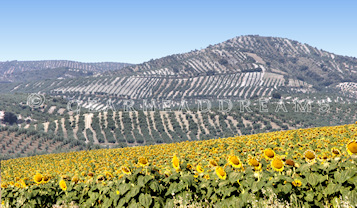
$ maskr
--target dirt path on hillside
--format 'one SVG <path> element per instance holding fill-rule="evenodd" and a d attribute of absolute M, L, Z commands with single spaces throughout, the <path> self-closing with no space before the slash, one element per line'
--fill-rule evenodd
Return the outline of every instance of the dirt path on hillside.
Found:
<path fill-rule="evenodd" d="M 88 113 L 90 114 L 84 114 L 85 129 L 87 129 L 87 128 L 91 130 L 93 134 L 93 137 L 94 143 L 98 144 L 99 143 L 96 136 L 96 132 L 93 130 L 91 125 L 92 123 L 92 119 L 94 115 L 93 113 Z M 86 134 L 85 135 L 86 137 Z"/>

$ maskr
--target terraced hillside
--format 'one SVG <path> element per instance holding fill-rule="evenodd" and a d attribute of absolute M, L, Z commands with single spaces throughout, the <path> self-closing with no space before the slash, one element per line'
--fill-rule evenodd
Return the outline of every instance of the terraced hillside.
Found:
<path fill-rule="evenodd" d="M 53 76 L 57 75 L 61 75 L 61 78 L 71 77 L 77 75 L 77 76 L 82 75 L 91 75 L 100 73 L 109 70 L 119 70 L 129 65 L 130 64 L 122 63 L 105 62 L 99 63 L 83 63 L 74 61 L 60 60 L 50 60 L 46 61 L 14 61 L 0 62 L 0 82 L 13 82 L 26 81 L 38 79 L 42 78 L 44 79 L 59 78 Z M 63 73 L 59 74 L 59 71 Z M 50 70 L 55 69 L 57 70 Z"/>
<path fill-rule="evenodd" d="M 186 53 L 173 55 L 136 65 L 132 65 L 119 70 L 103 72 L 100 76 L 75 79 L 40 81 L 28 83 L 22 83 L 3 86 L 5 90 L 31 92 L 38 91 L 74 97 L 82 99 L 89 96 L 100 97 L 104 95 L 117 99 L 125 98 L 138 99 L 156 98 L 169 99 L 220 98 L 230 97 L 237 98 L 249 98 L 257 96 L 270 97 L 274 91 L 282 91 L 290 93 L 309 93 L 342 90 L 338 86 L 342 83 L 351 82 L 357 79 L 357 59 L 333 54 L 289 39 L 257 36 L 239 36 L 219 44 L 213 45 L 201 50 L 197 50 Z M 355 88 L 348 88 L 345 94 L 355 94 Z"/>

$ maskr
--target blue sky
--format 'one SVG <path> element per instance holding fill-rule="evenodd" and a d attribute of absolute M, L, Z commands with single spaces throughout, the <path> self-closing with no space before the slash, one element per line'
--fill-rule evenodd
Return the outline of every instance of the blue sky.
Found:
<path fill-rule="evenodd" d="M 71 60 L 89 62 L 98 62 L 109 61 L 133 63 L 139 63 L 168 55 L 187 52 L 196 49 L 204 48 L 211 44 L 215 44 L 240 35 L 258 34 L 264 36 L 274 36 L 290 38 L 337 54 L 357 57 L 357 11 L 357 1 L 291 1 L 228 1 L 222 0 L 218 1 L 173 1 L 169 0 L 165 1 L 110 1 L 106 0 L 100 1 L 69 1 L 65 0 L 37 1 L 0 1 L 0 61 L 13 60 Z"/>

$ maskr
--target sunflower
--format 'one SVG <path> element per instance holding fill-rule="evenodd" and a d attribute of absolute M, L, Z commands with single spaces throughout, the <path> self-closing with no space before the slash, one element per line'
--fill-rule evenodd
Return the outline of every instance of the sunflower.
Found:
<path fill-rule="evenodd" d="M 234 156 L 230 156 L 228 159 L 229 164 L 233 166 L 235 168 L 241 168 L 242 166 L 242 164 L 240 160 L 237 156 L 233 155 Z"/>
<path fill-rule="evenodd" d="M 265 149 L 264 152 L 264 157 L 268 160 L 272 160 L 275 156 L 276 155 L 274 151 L 275 150 L 269 149 Z"/>
<path fill-rule="evenodd" d="M 43 178 L 42 174 L 38 173 L 33 177 L 34 182 L 37 182 L 35 183 L 40 184 L 41 183 Z"/>
<path fill-rule="evenodd" d="M 304 154 L 305 159 L 308 163 L 313 164 L 316 160 L 316 155 L 314 151 L 310 150 L 306 150 Z"/>
<path fill-rule="evenodd" d="M 124 174 L 128 175 L 132 174 L 131 173 L 130 169 L 126 166 L 122 166 L 121 169 Z"/>
<path fill-rule="evenodd" d="M 332 147 L 331 152 L 333 155 L 333 156 L 337 157 L 335 156 L 340 156 L 341 154 L 340 150 L 336 148 L 333 148 Z"/>
<path fill-rule="evenodd" d="M 60 179 L 59 185 L 62 190 L 65 191 L 67 190 L 67 186 L 65 181 L 62 179 L 61 181 Z"/>
<path fill-rule="evenodd" d="M 227 176 L 226 172 L 225 171 L 222 167 L 217 166 L 215 171 L 218 177 L 221 179 L 225 180 Z"/>
<path fill-rule="evenodd" d="M 285 162 L 286 165 L 293 166 L 294 167 L 295 166 L 295 162 L 291 159 L 287 159 Z"/>
<path fill-rule="evenodd" d="M 189 162 L 187 165 L 187 169 L 191 170 L 193 168 L 191 164 Z"/>
<path fill-rule="evenodd" d="M 23 188 L 26 188 L 27 186 L 24 180 L 22 179 L 20 179 L 20 183 Z"/>
<path fill-rule="evenodd" d="M 164 173 L 165 177 L 169 177 L 171 175 L 171 171 L 170 170 L 166 170 Z"/>
<path fill-rule="evenodd" d="M 217 164 L 216 160 L 212 159 L 208 161 L 210 162 L 209 163 L 210 167 L 217 167 L 218 166 L 218 162 Z"/>
<path fill-rule="evenodd" d="M 97 184 L 99 182 L 103 182 L 105 179 L 103 175 L 98 175 L 97 178 Z"/>
<path fill-rule="evenodd" d="M 112 173 L 111 173 L 107 171 L 105 171 L 105 175 L 107 179 L 109 179 L 113 178 L 113 177 Z"/>
<path fill-rule="evenodd" d="M 21 188 L 21 185 L 19 183 L 15 183 L 15 187 L 20 188 Z"/>
<path fill-rule="evenodd" d="M 248 160 L 249 165 L 250 165 L 255 168 L 253 169 L 256 171 L 260 171 L 262 170 L 261 166 L 262 168 L 262 164 L 255 158 L 253 157 Z"/>
<path fill-rule="evenodd" d="M 172 160 L 172 164 L 175 169 L 178 170 L 180 169 L 180 165 L 179 160 L 176 155 L 174 155 Z"/>
<path fill-rule="evenodd" d="M 71 180 L 72 182 L 76 183 L 80 180 L 79 179 L 78 175 L 74 175 Z"/>
<path fill-rule="evenodd" d="M 93 177 L 94 175 L 94 173 L 90 172 L 89 171 L 88 176 Z"/>
<path fill-rule="evenodd" d="M 202 177 L 205 178 L 207 180 L 211 179 L 209 178 L 211 177 L 207 174 L 206 174 Z"/>
<path fill-rule="evenodd" d="M 271 165 L 274 170 L 280 172 L 282 172 L 284 168 L 284 164 L 282 160 L 280 159 L 282 158 L 277 157 L 273 157 L 275 158 L 271 161 Z"/>
<path fill-rule="evenodd" d="M 1 186 L 1 188 L 7 188 L 8 184 L 6 183 L 2 183 Z"/>
<path fill-rule="evenodd" d="M 47 175 L 44 175 L 42 179 L 43 184 L 44 183 L 47 183 L 50 179 L 51 178 Z"/>
<path fill-rule="evenodd" d="M 143 157 L 140 157 L 138 161 L 139 165 L 143 167 L 148 166 L 149 163 L 147 158 Z"/>
<path fill-rule="evenodd" d="M 296 179 L 296 181 L 295 179 L 292 183 L 295 187 L 299 187 L 303 184 L 302 183 L 301 181 Z"/>
<path fill-rule="evenodd" d="M 357 141 L 350 141 L 347 145 L 347 151 L 349 155 L 357 155 Z"/>
<path fill-rule="evenodd" d="M 198 173 L 203 173 L 204 171 L 204 169 L 200 166 L 202 165 L 198 165 L 197 164 L 196 169 Z"/>

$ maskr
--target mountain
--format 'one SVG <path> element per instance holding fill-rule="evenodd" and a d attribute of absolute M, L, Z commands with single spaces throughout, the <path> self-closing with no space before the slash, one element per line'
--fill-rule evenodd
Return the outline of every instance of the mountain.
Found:
<path fill-rule="evenodd" d="M 5 82 L 21 82 L 28 81 L 49 79 L 66 78 L 71 78 L 85 76 L 89 76 L 100 73 L 110 70 L 119 70 L 131 64 L 121 63 L 106 62 L 98 63 L 85 63 L 72 61 L 62 60 L 49 60 L 47 61 L 12 61 L 0 62 L 0 81 Z"/>
<path fill-rule="evenodd" d="M 343 93 L 354 96 L 357 88 L 354 82 L 357 78 L 357 58 L 341 56 L 315 48 L 306 44 L 284 38 L 250 35 L 237 37 L 201 50 L 196 50 L 186 53 L 173 55 L 135 65 L 131 65 L 118 70 L 105 71 L 96 76 L 81 78 L 61 80 L 44 80 L 28 83 L 21 83 L 3 87 L 3 90 L 29 92 L 35 92 L 39 91 L 53 94 L 70 96 L 79 99 L 94 97 L 100 99 L 105 95 L 118 100 L 122 98 L 140 99 L 170 99 L 174 100 L 204 98 L 238 98 L 267 97 L 272 96 L 273 92 L 292 94 L 297 93 Z"/>

